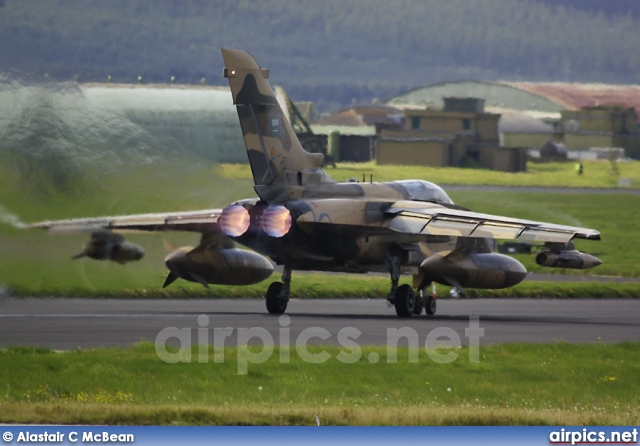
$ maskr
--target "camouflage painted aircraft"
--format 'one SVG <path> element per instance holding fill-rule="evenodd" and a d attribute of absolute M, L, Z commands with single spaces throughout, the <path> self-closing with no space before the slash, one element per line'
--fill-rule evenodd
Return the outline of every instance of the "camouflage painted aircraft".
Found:
<path fill-rule="evenodd" d="M 169 272 L 164 287 L 179 279 L 203 284 L 245 285 L 264 281 L 274 271 L 271 261 L 283 266 L 282 281 L 272 282 L 265 294 L 268 313 L 284 314 L 289 300 L 292 271 L 324 271 L 353 273 L 388 272 L 391 278 L 391 287 L 387 298 L 400 317 L 436 313 L 436 299 L 425 292 L 431 282 L 449 285 L 461 291 L 466 287 L 493 289 L 515 286 L 525 278 L 526 270 L 518 260 L 492 251 L 493 239 L 502 239 L 545 243 L 535 261 L 542 266 L 583 269 L 600 265 L 599 259 L 574 249 L 571 239 L 600 240 L 600 233 L 594 230 L 472 212 L 455 204 L 439 186 L 423 180 L 409 180 L 381 183 L 338 183 L 322 170 L 323 154 L 305 152 L 301 145 L 267 81 L 269 70 L 261 68 L 253 57 L 245 51 L 222 49 L 225 64 L 224 75 L 228 79 L 239 119 L 258 197 L 233 203 L 223 209 L 68 220 L 37 223 L 34 227 L 57 231 L 88 231 L 93 235 L 79 256 L 124 263 L 142 258 L 143 250 L 125 241 L 120 233 L 128 231 L 189 231 L 201 233 L 200 246 L 176 249 L 164 259 Z M 413 275 L 413 285 L 398 285 L 401 274 Z M 252 251 L 237 248 L 236 243 L 249 247 Z"/>

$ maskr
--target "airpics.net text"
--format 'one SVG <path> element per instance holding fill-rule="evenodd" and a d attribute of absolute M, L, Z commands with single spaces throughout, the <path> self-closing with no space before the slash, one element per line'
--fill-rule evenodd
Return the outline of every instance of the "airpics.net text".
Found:
<path fill-rule="evenodd" d="M 334 333 L 322 327 L 317 326 L 305 328 L 292 339 L 290 315 L 283 315 L 278 318 L 277 343 L 269 329 L 262 327 L 241 328 L 225 327 L 210 327 L 210 317 L 201 313 L 197 318 L 198 329 L 173 327 L 166 327 L 157 334 L 155 341 L 155 352 L 161 360 L 167 363 L 210 363 L 210 346 L 214 347 L 212 357 L 213 363 L 224 363 L 225 357 L 224 352 L 225 348 L 237 348 L 237 374 L 242 375 L 248 374 L 248 364 L 259 364 L 267 361 L 273 356 L 275 347 L 278 346 L 278 359 L 280 363 L 289 363 L 292 350 L 305 362 L 319 364 L 328 361 L 333 356 L 322 345 L 336 344 L 340 351 L 335 356 L 338 361 L 349 364 L 360 361 L 363 355 L 362 346 L 357 342 L 362 332 L 354 327 L 344 327 Z M 461 355 L 455 351 L 463 346 L 462 339 L 456 331 L 448 327 L 436 327 L 420 334 L 412 326 L 386 329 L 386 363 L 398 363 L 398 348 L 404 345 L 408 346 L 406 360 L 411 363 L 419 362 L 421 347 L 425 350 L 427 357 L 433 362 L 443 364 L 456 361 Z M 476 363 L 480 361 L 480 340 L 484 335 L 484 328 L 480 327 L 479 317 L 470 317 L 468 326 L 464 329 L 469 362 Z M 364 359 L 374 364 L 380 361 L 380 355 L 376 352 L 370 352 Z M 197 351 L 191 347 L 197 344 Z"/>

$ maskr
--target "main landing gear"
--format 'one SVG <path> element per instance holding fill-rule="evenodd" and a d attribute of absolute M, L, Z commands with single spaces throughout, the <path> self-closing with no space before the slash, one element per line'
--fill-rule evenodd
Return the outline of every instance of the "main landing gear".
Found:
<path fill-rule="evenodd" d="M 388 252 L 385 257 L 385 264 L 389 269 L 391 277 L 391 289 L 387 300 L 395 307 L 397 315 L 404 318 L 416 315 L 420 315 L 424 309 L 427 315 L 435 315 L 437 307 L 435 289 L 435 284 L 433 287 L 433 294 L 429 295 L 426 289 L 422 289 L 419 295 L 415 293 L 411 285 L 405 284 L 398 286 L 400 275 L 400 260 L 398 256 Z"/>
<path fill-rule="evenodd" d="M 432 286 L 433 286 L 433 291 L 432 295 L 428 295 L 427 289 L 423 289 L 421 292 L 425 301 L 425 311 L 427 315 L 435 315 L 437 308 L 437 302 L 435 288 L 435 282 Z"/>
<path fill-rule="evenodd" d="M 407 284 L 399 285 L 400 271 L 400 261 L 399 256 L 389 253 L 385 257 L 385 262 L 390 271 L 391 279 L 391 289 L 387 300 L 395 307 L 397 315 L 404 318 L 422 314 L 423 310 L 428 315 L 435 315 L 437 306 L 435 284 L 432 285 L 432 292 L 430 295 L 427 287 L 423 288 L 417 295 L 412 286 Z M 290 288 L 292 269 L 285 265 L 282 276 L 282 282 L 272 282 L 268 288 L 265 296 L 267 309 L 270 314 L 284 314 L 286 310 L 290 295 Z"/>
<path fill-rule="evenodd" d="M 292 271 L 290 267 L 285 266 L 282 275 L 282 282 L 275 282 L 271 283 L 267 290 L 265 297 L 266 301 L 266 306 L 269 313 L 274 314 L 284 314 L 286 310 L 290 294 L 290 284 Z"/>

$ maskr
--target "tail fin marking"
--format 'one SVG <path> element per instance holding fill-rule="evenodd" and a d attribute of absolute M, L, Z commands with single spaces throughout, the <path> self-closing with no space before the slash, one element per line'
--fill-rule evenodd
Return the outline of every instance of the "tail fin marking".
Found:
<path fill-rule="evenodd" d="M 245 51 L 226 49 L 222 49 L 225 66 L 224 74 L 228 78 L 234 102 L 236 106 L 257 191 L 262 199 L 261 190 L 267 195 L 266 189 L 258 186 L 278 187 L 283 190 L 288 186 L 304 186 L 304 184 L 335 182 L 321 169 L 323 154 L 306 152 L 301 145 L 267 80 L 268 71 L 261 68 L 252 56 Z M 272 190 L 268 195 L 274 195 Z M 281 196 L 283 191 L 276 194 Z"/>

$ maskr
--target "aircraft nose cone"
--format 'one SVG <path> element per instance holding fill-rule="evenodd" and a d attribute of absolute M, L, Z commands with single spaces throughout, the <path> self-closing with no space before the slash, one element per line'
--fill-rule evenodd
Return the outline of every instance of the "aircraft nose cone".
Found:
<path fill-rule="evenodd" d="M 505 268 L 505 274 L 504 287 L 510 287 L 518 284 L 526 278 L 527 272 L 526 268 L 517 260 L 511 257 L 505 256 L 504 260 L 506 264 L 504 270 Z"/>
<path fill-rule="evenodd" d="M 181 248 L 180 248 L 166 255 L 164 261 L 168 268 L 170 264 L 175 264 L 179 262 L 183 259 L 187 257 L 188 253 L 187 251 Z"/>
<path fill-rule="evenodd" d="M 590 259 L 589 258 L 591 266 L 589 267 L 596 267 L 602 264 L 602 261 L 598 258 L 592 255 L 589 255 Z"/>
<path fill-rule="evenodd" d="M 444 264 L 443 256 L 439 254 L 433 254 L 425 259 L 420 265 L 420 269 L 427 273 L 431 273 L 440 272 Z"/>
<path fill-rule="evenodd" d="M 520 283 L 525 279 L 527 274 L 526 271 L 524 273 L 518 272 L 510 272 L 506 273 L 503 287 L 507 288 L 510 287 L 514 286 Z"/>
<path fill-rule="evenodd" d="M 183 278 L 185 266 L 189 263 L 189 257 L 187 249 L 180 248 L 168 254 L 164 259 L 166 267 L 173 273 Z"/>

